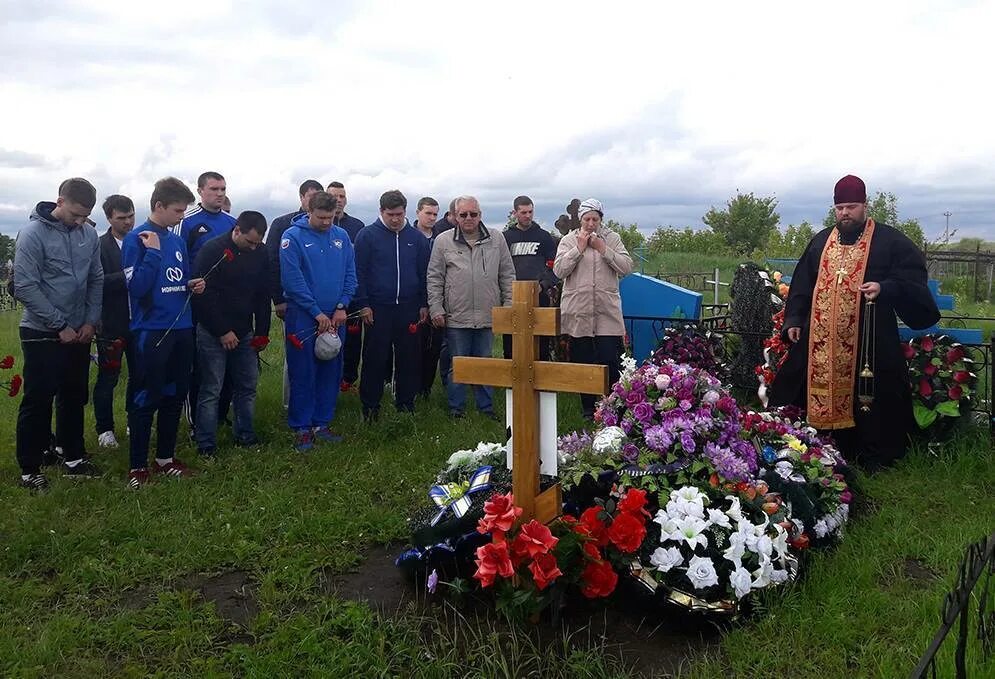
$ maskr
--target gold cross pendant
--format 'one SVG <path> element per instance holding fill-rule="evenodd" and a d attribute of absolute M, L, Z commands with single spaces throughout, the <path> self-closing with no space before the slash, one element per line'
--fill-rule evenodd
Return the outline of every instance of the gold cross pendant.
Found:
<path fill-rule="evenodd" d="M 843 277 L 847 275 L 848 273 L 846 270 L 841 268 L 837 272 L 837 279 L 836 283 L 838 287 L 842 283 Z"/>

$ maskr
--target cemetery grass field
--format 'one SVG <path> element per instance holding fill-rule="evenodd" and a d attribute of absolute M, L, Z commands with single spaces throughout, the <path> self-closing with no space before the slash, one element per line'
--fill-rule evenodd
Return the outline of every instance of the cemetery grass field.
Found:
<path fill-rule="evenodd" d="M 98 450 L 89 408 L 86 441 L 105 478 L 72 483 L 53 470 L 49 494 L 35 497 L 17 487 L 13 448 L 17 398 L 0 401 L 0 677 L 209 676 L 519 677 L 530 676 L 617 677 L 666 672 L 679 676 L 895 677 L 908 675 L 939 623 L 939 609 L 967 544 L 995 530 L 995 462 L 986 429 L 971 427 L 935 455 L 919 448 L 895 469 L 863 480 L 864 498 L 840 548 L 813 556 L 805 579 L 762 601 L 758 615 L 708 644 L 673 657 L 644 643 L 630 647 L 581 630 L 539 637 L 535 628 L 510 628 L 496 616 L 462 619 L 451 607 L 402 604 L 382 612 L 334 593 L 335 577 L 362 567 L 365 555 L 395 548 L 406 538 L 405 516 L 427 501 L 426 490 L 436 471 L 453 450 L 500 437 L 500 426 L 473 413 L 456 426 L 448 419 L 440 385 L 413 416 L 398 415 L 387 405 L 375 428 L 361 425 L 357 394 L 343 395 L 335 426 L 347 439 L 304 456 L 292 451 L 280 399 L 281 341 L 269 346 L 257 406 L 258 432 L 266 443 L 258 450 L 223 450 L 215 463 L 200 463 L 184 432 L 179 456 L 198 467 L 197 478 L 176 482 L 160 481 L 135 493 L 125 489 L 126 451 Z M 16 313 L 0 313 L 0 355 L 12 353 L 20 363 Z M 580 427 L 576 397 L 561 397 L 561 431 Z M 125 445 L 124 420 L 120 417 L 116 432 Z M 230 430 L 222 430 L 222 448 L 230 439 Z M 283 327 L 274 323 L 275 341 Z"/>

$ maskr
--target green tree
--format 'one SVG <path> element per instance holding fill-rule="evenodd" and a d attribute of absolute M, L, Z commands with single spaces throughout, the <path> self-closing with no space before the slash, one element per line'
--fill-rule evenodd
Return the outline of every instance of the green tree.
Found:
<path fill-rule="evenodd" d="M 814 229 L 806 220 L 798 225 L 789 225 L 784 232 L 777 229 L 770 235 L 765 251 L 766 257 L 795 258 L 800 256 L 814 235 Z"/>
<path fill-rule="evenodd" d="M 745 254 L 765 246 L 772 233 L 776 231 L 779 220 L 779 216 L 775 209 L 778 203 L 774 197 L 755 197 L 753 193 L 745 194 L 737 192 L 736 196 L 727 202 L 725 210 L 718 210 L 713 207 L 704 215 L 703 220 L 714 232 L 722 237 L 727 245 L 738 253 Z"/>
<path fill-rule="evenodd" d="M 918 219 L 912 218 L 905 220 L 900 219 L 897 205 L 898 199 L 893 193 L 877 191 L 873 199 L 867 203 L 868 216 L 877 222 L 893 226 L 904 234 L 921 249 L 925 243 L 925 236 Z M 836 223 L 834 208 L 830 208 L 823 224 L 827 227 L 834 227 Z"/>
<path fill-rule="evenodd" d="M 658 227 L 647 241 L 647 246 L 651 254 L 657 254 L 668 252 L 721 254 L 727 254 L 728 248 L 723 238 L 712 231 L 705 229 L 694 230 L 689 227 L 682 229 L 670 226 L 666 227 Z"/>
<path fill-rule="evenodd" d="M 646 239 L 644 235 L 639 231 L 636 223 L 632 223 L 626 227 L 615 221 L 610 219 L 604 222 L 604 226 L 613 230 L 618 233 L 627 250 L 631 253 L 637 248 L 646 245 Z"/>
<path fill-rule="evenodd" d="M 13 260 L 14 256 L 15 239 L 9 236 L 0 233 L 0 265 L 5 265 L 8 260 Z"/>

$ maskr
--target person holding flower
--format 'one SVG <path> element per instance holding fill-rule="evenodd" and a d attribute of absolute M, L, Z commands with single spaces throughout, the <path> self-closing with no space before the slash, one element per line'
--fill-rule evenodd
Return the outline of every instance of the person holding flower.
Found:
<path fill-rule="evenodd" d="M 231 382 L 234 410 L 233 432 L 236 446 L 258 445 L 253 423 L 258 371 L 257 353 L 268 345 L 271 314 L 269 295 L 269 260 L 262 245 L 267 228 L 266 218 L 257 211 L 244 211 L 238 216 L 234 228 L 223 236 L 208 241 L 199 252 L 194 265 L 195 275 L 210 279 L 210 285 L 194 302 L 198 370 L 200 377 L 197 405 L 196 443 L 201 456 L 212 456 L 215 450 L 220 396 L 226 378 Z"/>
<path fill-rule="evenodd" d="M 619 280 L 633 271 L 633 261 L 618 234 L 603 225 L 603 207 L 600 201 L 590 198 L 581 203 L 578 212 L 581 226 L 563 237 L 559 244 L 553 266 L 553 273 L 563 281 L 561 301 L 561 332 L 570 337 L 570 357 L 572 362 L 598 364 L 608 366 L 610 385 L 618 381 L 624 348 L 623 337 L 625 333 L 619 290 Z M 590 395 L 580 395 L 585 419 L 593 419 L 597 397 Z"/>
<path fill-rule="evenodd" d="M 130 430 L 130 458 L 128 488 L 137 489 L 151 480 L 148 458 L 153 420 L 157 419 L 157 448 L 153 470 L 158 474 L 174 479 L 192 475 L 187 466 L 174 455 L 182 406 L 187 394 L 194 355 L 193 324 L 190 307 L 190 296 L 202 294 L 206 286 L 203 278 L 190 278 L 186 244 L 171 230 L 182 221 L 184 213 L 195 196 L 179 178 L 167 177 L 156 182 L 150 201 L 151 213 L 147 221 L 127 234 L 123 240 L 121 257 L 131 305 L 131 329 L 134 348 L 134 370 L 129 374 L 131 399 L 128 405 L 128 422 Z"/>

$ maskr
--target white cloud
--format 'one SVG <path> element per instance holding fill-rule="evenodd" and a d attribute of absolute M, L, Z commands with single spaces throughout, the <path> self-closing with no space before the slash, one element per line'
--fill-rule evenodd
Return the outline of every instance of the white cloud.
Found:
<path fill-rule="evenodd" d="M 985 230 L 995 175 L 992 94 L 977 75 L 995 57 L 988 33 L 995 20 L 995 2 L 682 3 L 605 2 L 361 2 L 296 5 L 173 0 L 164 18 L 162 6 L 111 0 L 12 4 L 0 32 L 0 98 L 5 104 L 0 133 L 0 203 L 21 206 L 49 198 L 64 176 L 83 175 L 97 180 L 100 193 L 127 192 L 142 206 L 156 178 L 171 173 L 191 181 L 205 168 L 224 172 L 237 207 L 260 207 L 271 216 L 294 205 L 297 184 L 306 177 L 347 182 L 355 214 L 371 218 L 378 193 L 397 186 L 414 198 L 477 192 L 491 221 L 502 221 L 507 204 L 520 192 L 537 198 L 540 216 L 551 221 L 571 196 L 600 195 L 617 217 L 651 227 L 659 223 L 698 224 L 707 205 L 723 203 L 737 189 L 778 196 L 784 223 L 823 217 L 835 179 L 850 171 L 864 176 L 870 189 L 897 192 L 903 214 L 918 216 L 935 233 L 947 208 L 974 234 Z M 20 221 L 3 209 L 0 227 L 10 233 Z"/>

